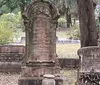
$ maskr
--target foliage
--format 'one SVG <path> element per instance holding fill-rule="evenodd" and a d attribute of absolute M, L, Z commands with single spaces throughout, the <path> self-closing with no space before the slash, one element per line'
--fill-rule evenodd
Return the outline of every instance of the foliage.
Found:
<path fill-rule="evenodd" d="M 63 22 L 67 22 L 66 21 L 65 17 L 60 17 L 58 20 L 59 23 Z"/>
<path fill-rule="evenodd" d="M 96 24 L 96 26 L 100 32 L 100 19 L 99 21 L 100 13 L 100 5 L 97 5 L 95 11 Z"/>
<path fill-rule="evenodd" d="M 74 40 L 80 39 L 80 34 L 79 25 L 77 24 L 73 25 L 69 30 L 68 32 L 67 30 L 67 37 L 70 39 L 76 39 Z"/>
<path fill-rule="evenodd" d="M 13 31 L 11 29 L 10 31 L 5 28 L 1 27 L 0 28 L 0 43 L 1 45 L 6 44 L 12 41 L 12 35 Z M 1 26 L 1 22 L 0 24 Z"/>
<path fill-rule="evenodd" d="M 12 34 L 13 36 L 13 27 L 12 29 L 13 25 L 12 23 L 7 21 L 6 19 L 5 21 L 5 16 L 7 15 L 3 15 L 2 17 L 1 15 L 0 22 L 0 44 L 6 44 L 10 42 L 11 40 L 12 42 L 12 36 L 13 38 Z"/>
<path fill-rule="evenodd" d="M 96 18 L 97 19 L 100 13 L 100 5 L 97 5 L 95 10 L 95 14 Z"/>
<path fill-rule="evenodd" d="M 55 3 L 55 5 L 58 9 L 60 13 L 60 14 L 64 16 L 66 13 L 68 7 L 70 9 L 70 13 L 73 14 L 77 14 L 77 4 L 76 0 L 46 0 L 52 2 L 54 5 Z"/>
<path fill-rule="evenodd" d="M 21 7 L 21 12 L 22 10 L 26 5 L 31 3 L 33 1 L 31 0 L 0 0 L 0 10 L 7 13 L 8 12 L 13 12 L 16 8 L 18 11 Z M 77 8 L 76 1 L 74 0 L 45 0 L 43 1 L 48 1 L 56 5 L 59 10 L 63 13 L 67 12 L 66 11 L 67 6 L 68 7 L 71 9 L 72 9 L 71 11 L 73 12 L 74 9 L 74 12 L 78 11 L 75 9 Z"/>
<path fill-rule="evenodd" d="M 25 5 L 31 3 L 33 1 L 31 0 L 0 0 L 0 10 L 5 13 L 13 12 L 17 12 L 21 9 L 19 8 L 24 8 Z"/>
<path fill-rule="evenodd" d="M 17 5 L 16 1 L 14 0 L 0 0 L 0 11 L 3 13 L 7 13 L 12 12 L 16 9 L 20 9 L 19 8 Z"/>
<path fill-rule="evenodd" d="M 0 44 L 6 44 L 12 41 L 13 41 L 14 36 L 15 37 L 19 37 L 17 36 L 21 34 L 19 32 L 20 28 L 24 28 L 23 27 L 20 13 L 16 14 L 10 13 L 6 14 L 3 14 L 0 18 Z"/>
<path fill-rule="evenodd" d="M 66 27 L 66 21 L 65 17 L 60 17 L 58 20 L 58 27 L 63 27 L 61 28 Z"/>

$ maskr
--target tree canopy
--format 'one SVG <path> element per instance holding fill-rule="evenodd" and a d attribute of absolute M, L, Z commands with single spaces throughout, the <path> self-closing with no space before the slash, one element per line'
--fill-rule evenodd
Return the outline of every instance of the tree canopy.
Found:
<path fill-rule="evenodd" d="M 67 22 L 67 27 L 70 27 L 71 19 L 73 16 L 74 18 L 77 17 L 77 14 L 78 14 L 77 3 L 78 0 L 76 1 L 76 0 L 44 0 L 44 1 L 48 1 L 54 4 L 58 9 L 60 13 L 61 16 L 65 16 L 65 18 Z M 3 13 L 12 13 L 13 12 L 13 13 L 18 13 L 20 10 L 22 14 L 26 5 L 30 4 L 33 0 L 0 0 L 0 15 L 2 15 Z M 9 18 L 11 18 L 11 19 L 8 19 L 8 17 L 6 18 L 11 21 L 8 21 L 7 23 L 9 22 L 10 24 L 12 24 L 12 22 L 13 22 L 13 26 L 11 25 L 13 27 L 13 31 L 16 31 L 16 28 L 23 28 L 23 23 L 21 22 L 21 16 L 20 17 L 16 17 L 17 19 L 14 20 L 14 18 L 12 19 L 12 16 L 9 17 Z M 20 21 L 15 21 L 18 20 L 18 19 L 20 20 Z M 8 26 L 8 28 L 12 28 Z M 21 24 L 18 23 L 20 22 Z M 4 21 L 2 20 L 2 22 Z M 14 21 L 12 21 L 13 19 Z M 5 26 L 4 28 L 6 28 Z M 20 18 L 20 19 L 19 19 Z M 7 21 L 7 20 L 6 20 Z M 12 21 L 12 22 L 11 22 Z M 81 29 L 82 30 L 82 29 Z M 83 30 L 84 31 L 84 30 Z M 75 35 L 76 35 L 76 34 Z"/>

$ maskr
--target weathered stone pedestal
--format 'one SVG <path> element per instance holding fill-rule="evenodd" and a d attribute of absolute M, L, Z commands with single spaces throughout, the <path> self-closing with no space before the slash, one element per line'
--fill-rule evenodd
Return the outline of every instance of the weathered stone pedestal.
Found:
<path fill-rule="evenodd" d="M 21 85 L 42 85 L 42 83 L 43 77 L 29 77 L 25 78 L 27 77 L 24 77 L 20 78 L 20 79 L 18 84 Z M 63 85 L 63 82 L 61 78 L 60 77 L 56 77 L 55 80 L 56 84 L 54 85 Z"/>
<path fill-rule="evenodd" d="M 18 85 L 42 85 L 42 81 L 44 73 L 45 74 L 51 74 L 55 75 L 55 80 L 56 84 L 54 85 L 63 85 L 63 81 L 61 77 L 59 75 L 59 70 L 60 68 L 53 65 L 56 65 L 52 62 L 47 62 L 49 63 L 45 62 L 44 63 L 42 62 L 34 62 L 37 64 L 31 63 L 27 65 L 22 68 L 22 74 L 20 80 L 19 78 L 19 82 Z"/>
<path fill-rule="evenodd" d="M 34 0 L 33 3 L 26 7 L 25 12 L 23 14 L 24 22 L 26 30 L 26 56 L 25 65 L 26 66 L 22 67 L 22 74 L 20 79 L 19 80 L 19 85 L 41 85 L 41 81 L 43 77 L 44 74 L 50 74 L 55 75 L 56 84 L 58 85 L 62 85 L 62 80 L 59 76 L 60 69 L 59 66 L 59 62 L 57 58 L 56 51 L 56 31 L 58 16 L 59 18 L 58 12 L 55 6 L 54 6 L 48 2 L 41 0 Z M 57 84 L 58 83 L 60 84 Z"/>
<path fill-rule="evenodd" d="M 80 64 L 78 65 L 80 65 L 79 69 L 78 78 L 78 85 L 99 85 L 100 83 L 100 47 L 96 46 L 90 46 L 88 47 L 84 47 L 78 50 L 78 54 L 80 58 Z"/>

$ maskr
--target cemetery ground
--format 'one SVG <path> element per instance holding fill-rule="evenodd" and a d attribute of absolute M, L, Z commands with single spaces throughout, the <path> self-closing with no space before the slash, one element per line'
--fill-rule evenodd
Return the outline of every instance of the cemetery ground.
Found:
<path fill-rule="evenodd" d="M 57 44 L 56 46 L 56 50 L 58 57 L 67 58 L 78 58 L 77 51 L 80 47 L 80 45 L 78 44 Z"/>
<path fill-rule="evenodd" d="M 80 46 L 79 44 L 57 44 L 57 51 L 56 49 L 58 56 L 59 57 L 61 57 L 66 58 L 64 57 L 69 58 L 78 58 L 77 54 L 77 50 L 81 47 Z M 20 74 L 13 74 L 7 73 L 9 74 L 0 73 L 0 85 L 18 85 L 18 80 L 20 76 Z M 63 77 L 64 81 L 64 85 L 75 85 L 75 81 L 77 80 L 77 71 L 75 70 L 67 70 L 66 72 L 66 68 L 65 70 L 61 70 L 61 76 Z"/>

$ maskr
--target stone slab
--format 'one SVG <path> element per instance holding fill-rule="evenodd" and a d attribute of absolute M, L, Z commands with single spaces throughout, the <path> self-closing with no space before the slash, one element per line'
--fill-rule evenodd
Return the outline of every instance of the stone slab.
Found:
<path fill-rule="evenodd" d="M 21 71 L 21 63 L 19 62 L 0 62 L 0 72 L 5 73 L 20 73 Z"/>

